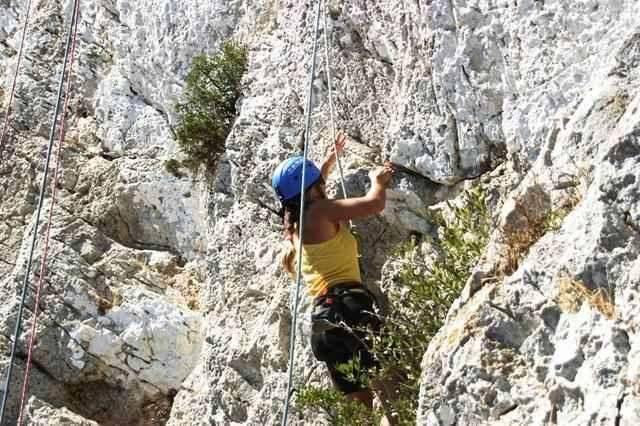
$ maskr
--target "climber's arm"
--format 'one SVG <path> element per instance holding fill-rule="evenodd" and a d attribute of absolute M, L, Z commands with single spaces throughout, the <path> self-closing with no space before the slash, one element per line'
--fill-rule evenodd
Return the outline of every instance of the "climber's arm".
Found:
<path fill-rule="evenodd" d="M 365 196 L 336 200 L 328 199 L 315 201 L 313 204 L 309 213 L 315 218 L 327 220 L 335 223 L 351 220 L 349 219 L 360 218 L 371 216 L 381 212 L 384 208 L 386 203 L 386 187 L 390 181 L 394 170 L 389 164 L 371 171 L 370 176 L 372 183 L 372 187 Z"/>
<path fill-rule="evenodd" d="M 334 167 L 337 159 L 337 155 L 339 155 L 343 152 L 344 146 L 346 142 L 346 137 L 343 133 L 339 133 L 336 139 L 335 144 L 331 147 L 330 152 L 322 164 L 321 169 L 320 167 L 322 177 L 326 181 Z"/>

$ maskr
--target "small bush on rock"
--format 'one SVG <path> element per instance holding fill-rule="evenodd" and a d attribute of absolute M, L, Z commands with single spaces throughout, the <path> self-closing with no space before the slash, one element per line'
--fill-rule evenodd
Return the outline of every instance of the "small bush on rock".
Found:
<path fill-rule="evenodd" d="M 328 418 L 332 426 L 361 426 L 379 424 L 379 413 L 374 414 L 374 419 L 371 418 L 371 414 L 367 408 L 362 404 L 358 402 L 349 400 L 341 393 L 333 389 L 329 389 L 313 386 L 309 386 L 301 389 L 297 395 L 297 408 L 302 410 L 309 409 L 322 411 Z"/>
<path fill-rule="evenodd" d="M 209 171 L 213 170 L 220 156 L 224 152 L 225 142 L 237 115 L 236 104 L 242 93 L 241 80 L 247 69 L 247 49 L 233 42 L 228 42 L 223 45 L 221 52 L 213 56 L 202 55 L 194 57 L 191 69 L 186 80 L 186 87 L 183 95 L 184 101 L 177 104 L 178 122 L 176 129 L 177 143 L 186 157 L 181 164 L 196 174 L 203 165 Z"/>
<path fill-rule="evenodd" d="M 180 169 L 182 165 L 183 164 L 179 161 L 174 159 L 170 159 L 166 161 L 165 160 L 164 164 L 166 171 L 172 175 L 178 178 L 184 177 Z"/>

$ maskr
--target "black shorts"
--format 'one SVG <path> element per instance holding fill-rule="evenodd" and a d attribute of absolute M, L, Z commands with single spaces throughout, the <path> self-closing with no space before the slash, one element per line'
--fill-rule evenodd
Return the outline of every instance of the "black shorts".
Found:
<path fill-rule="evenodd" d="M 326 362 L 334 386 L 343 393 L 347 394 L 367 389 L 369 387 L 361 380 L 356 380 L 348 374 L 338 371 L 337 366 L 356 359 L 360 368 L 360 373 L 365 374 L 372 368 L 377 367 L 378 363 L 369 349 L 371 336 L 371 331 L 375 332 L 379 330 L 380 322 L 373 313 L 374 301 L 372 296 L 360 285 L 356 291 L 345 288 L 338 291 L 336 295 L 331 294 L 317 301 L 314 310 L 328 312 L 332 321 L 339 324 L 343 321 L 347 325 L 330 328 L 312 334 L 311 341 L 312 350 L 318 360 Z"/>

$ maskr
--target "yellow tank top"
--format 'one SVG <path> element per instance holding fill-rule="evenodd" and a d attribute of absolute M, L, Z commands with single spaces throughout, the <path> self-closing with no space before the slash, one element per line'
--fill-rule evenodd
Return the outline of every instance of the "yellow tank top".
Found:
<path fill-rule="evenodd" d="M 314 297 L 322 295 L 333 285 L 346 282 L 362 282 L 358 260 L 358 248 L 357 241 L 346 225 L 341 224 L 338 232 L 332 239 L 318 244 L 303 244 L 302 275 L 307 285 L 309 293 Z"/>

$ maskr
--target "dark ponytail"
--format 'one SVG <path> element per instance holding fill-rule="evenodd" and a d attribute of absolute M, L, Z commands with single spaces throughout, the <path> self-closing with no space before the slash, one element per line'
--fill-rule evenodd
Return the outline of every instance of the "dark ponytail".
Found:
<path fill-rule="evenodd" d="M 291 275 L 295 275 L 295 268 L 294 261 L 296 253 L 296 247 L 294 243 L 294 236 L 299 231 L 300 211 L 301 197 L 298 196 L 285 202 L 280 209 L 279 214 L 283 221 L 285 239 L 291 242 L 291 245 L 289 249 L 284 255 L 282 261 L 283 269 Z M 320 176 L 317 181 L 307 189 L 307 192 L 314 186 L 320 183 L 324 184 L 324 179 Z M 309 198 L 305 196 L 305 202 L 304 211 L 308 208 L 311 203 L 307 201 Z"/>
<path fill-rule="evenodd" d="M 298 226 L 300 215 L 300 197 L 295 198 L 287 201 L 282 207 L 280 211 L 280 217 L 282 218 L 283 222 L 285 237 L 291 244 L 288 250 L 284 254 L 282 261 L 282 268 L 288 273 L 293 276 L 295 273 L 294 259 L 296 254 L 296 248 L 294 242 L 294 236 L 298 230 Z"/>
<path fill-rule="evenodd" d="M 282 217 L 284 227 L 285 237 L 288 240 L 292 240 L 294 235 L 297 231 L 297 226 L 299 222 L 300 208 L 300 196 L 288 201 L 281 207 L 280 214 L 281 219 Z"/>

